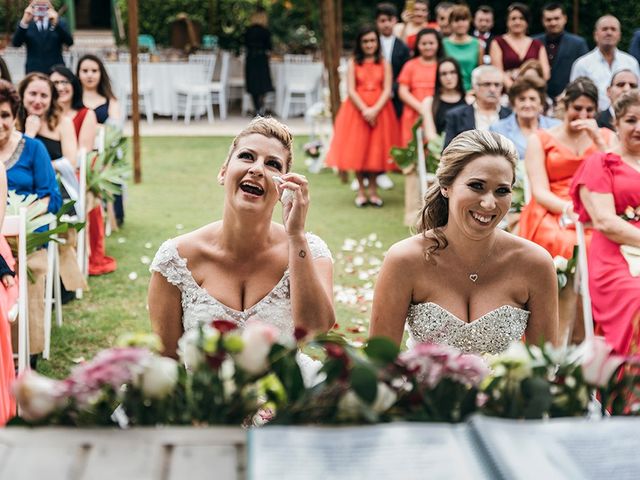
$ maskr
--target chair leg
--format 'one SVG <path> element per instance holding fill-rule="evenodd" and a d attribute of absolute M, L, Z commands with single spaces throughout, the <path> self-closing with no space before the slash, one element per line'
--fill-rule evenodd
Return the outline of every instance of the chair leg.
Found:
<path fill-rule="evenodd" d="M 44 323 L 44 342 L 43 359 L 49 359 L 50 355 L 50 343 L 52 319 L 53 291 L 54 280 L 56 275 L 55 262 L 55 252 L 54 250 L 55 242 L 51 241 L 50 242 L 47 249 L 47 270 L 45 280 L 45 300 Z"/>
<path fill-rule="evenodd" d="M 205 98 L 207 117 L 208 119 L 208 123 L 212 124 L 214 120 L 213 105 L 213 101 L 211 93 L 207 93 Z"/>
<path fill-rule="evenodd" d="M 186 98 L 185 115 L 185 125 L 189 125 L 191 117 L 191 111 L 192 107 L 193 99 L 191 94 L 187 94 Z"/>
<path fill-rule="evenodd" d="M 153 112 L 151 92 L 149 92 L 144 94 L 144 99 L 145 113 L 146 119 L 148 124 L 151 125 L 153 124 Z"/>
<path fill-rule="evenodd" d="M 178 118 L 178 112 L 180 100 L 180 95 L 181 94 L 177 93 L 174 97 L 173 111 L 172 116 L 172 122 L 176 122 Z"/>
<path fill-rule="evenodd" d="M 224 121 L 227 117 L 227 99 L 228 97 L 226 92 L 225 89 L 222 89 L 219 94 L 220 110 L 220 118 Z"/>
<path fill-rule="evenodd" d="M 62 324 L 62 301 L 61 282 L 60 271 L 59 250 L 57 242 L 54 246 L 54 263 L 55 267 L 54 284 L 54 297 L 55 301 L 56 321 L 56 325 L 61 328 Z"/>
<path fill-rule="evenodd" d="M 285 91 L 285 98 L 282 113 L 282 118 L 286 120 L 287 118 L 288 120 L 289 111 L 291 100 L 291 93 L 287 91 L 286 93 Z"/>

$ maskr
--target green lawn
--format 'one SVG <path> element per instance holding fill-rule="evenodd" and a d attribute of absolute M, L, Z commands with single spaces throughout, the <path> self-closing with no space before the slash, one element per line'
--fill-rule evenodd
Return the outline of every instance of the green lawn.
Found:
<path fill-rule="evenodd" d="M 142 139 L 143 183 L 128 187 L 125 226 L 107 239 L 107 253 L 118 260 L 118 269 L 115 273 L 90 279 L 90 290 L 83 299 L 64 306 L 64 325 L 60 328 L 53 327 L 51 360 L 39 362 L 38 370 L 50 376 L 61 377 L 77 362 L 91 357 L 99 350 L 109 346 L 122 333 L 130 331 L 150 331 L 146 304 L 146 292 L 149 278 L 148 265 L 158 247 L 164 240 L 220 218 L 222 210 L 222 188 L 217 184 L 216 175 L 227 153 L 231 138 L 188 138 L 169 137 Z M 403 201 L 402 175 L 394 175 L 395 189 L 382 193 L 386 205 L 381 209 L 367 208 L 358 210 L 353 205 L 354 194 L 330 171 L 315 175 L 309 174 L 312 204 L 307 221 L 307 229 L 321 236 L 328 244 L 336 260 L 334 282 L 336 286 L 338 323 L 337 331 L 347 334 L 356 341 L 365 339 L 367 333 L 372 285 L 384 251 L 393 243 L 407 235 L 407 229 L 402 225 Z M 305 139 L 297 139 L 294 171 L 305 172 L 301 147 Z M 341 251 L 346 238 L 355 240 L 349 250 Z M 281 214 L 278 208 L 274 218 L 279 219 Z"/>

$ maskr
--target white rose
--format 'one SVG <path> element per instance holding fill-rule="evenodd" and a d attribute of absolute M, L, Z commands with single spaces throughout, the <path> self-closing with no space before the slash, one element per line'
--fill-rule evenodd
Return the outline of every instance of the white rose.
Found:
<path fill-rule="evenodd" d="M 204 354 L 198 346 L 199 337 L 199 333 L 197 329 L 191 329 L 186 331 L 178 341 L 178 353 L 179 357 L 186 367 L 192 370 L 197 368 L 204 360 Z"/>
<path fill-rule="evenodd" d="M 568 259 L 564 257 L 558 255 L 553 258 L 554 265 L 557 271 L 564 272 L 566 272 L 568 267 Z"/>
<path fill-rule="evenodd" d="M 506 352 L 496 357 L 493 361 L 499 364 L 503 364 L 507 368 L 509 377 L 514 380 L 522 380 L 530 376 L 532 371 L 532 360 L 525 345 L 520 340 L 512 343 Z"/>
<path fill-rule="evenodd" d="M 235 355 L 235 359 L 238 365 L 246 372 L 253 375 L 258 375 L 264 372 L 268 367 L 268 355 L 273 345 L 276 341 L 278 337 L 278 331 L 274 326 L 259 322 L 252 322 L 247 324 L 242 334 L 242 338 L 244 343 L 244 347 L 241 352 Z"/>
<path fill-rule="evenodd" d="M 36 421 L 44 418 L 54 412 L 57 408 L 61 407 L 65 400 L 63 383 L 41 375 L 32 370 L 28 370 L 17 379 L 13 386 L 13 393 L 21 410 L 20 414 L 25 420 L 32 421 Z"/>
<path fill-rule="evenodd" d="M 377 387 L 377 392 L 375 400 L 371 407 L 374 412 L 379 413 L 383 413 L 389 409 L 397 400 L 397 395 L 386 383 L 382 382 L 378 382 Z"/>
<path fill-rule="evenodd" d="M 581 362 L 583 377 L 588 384 L 600 387 L 607 386 L 611 378 L 620 365 L 624 362 L 624 357 L 616 355 L 612 355 L 612 348 L 608 345 L 603 337 L 594 337 L 592 340 L 585 342 L 585 352 Z"/>
<path fill-rule="evenodd" d="M 161 399 L 165 397 L 173 391 L 178 379 L 178 365 L 176 361 L 167 357 L 152 356 L 145 365 L 141 377 L 141 386 L 144 396 L 148 398 Z"/>

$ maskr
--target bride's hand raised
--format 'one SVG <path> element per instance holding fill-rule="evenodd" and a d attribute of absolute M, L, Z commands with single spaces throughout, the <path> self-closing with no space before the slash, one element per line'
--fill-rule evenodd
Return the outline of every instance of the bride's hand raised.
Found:
<path fill-rule="evenodd" d="M 286 231 L 289 236 L 293 236 L 304 235 L 304 229 L 309 203 L 308 180 L 302 175 L 294 173 L 288 173 L 281 176 L 283 183 L 278 186 L 281 193 L 281 200 L 283 204 L 283 223 Z"/>

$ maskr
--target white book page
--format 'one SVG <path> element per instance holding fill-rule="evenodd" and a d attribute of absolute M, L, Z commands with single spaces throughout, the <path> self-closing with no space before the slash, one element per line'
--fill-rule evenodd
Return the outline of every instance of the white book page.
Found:
<path fill-rule="evenodd" d="M 584 479 L 637 480 L 640 476 L 640 419 L 618 417 L 592 421 L 580 418 L 560 419 L 545 421 L 518 421 L 475 417 L 473 422 L 479 433 L 483 438 L 503 475 L 507 478 L 527 480 L 537 480 L 541 478 L 566 479 Z"/>
<path fill-rule="evenodd" d="M 258 480 L 311 479 L 323 480 L 332 479 L 366 480 L 392 478 L 405 480 L 418 479 L 451 479 L 466 480 L 488 478 L 468 439 L 468 425 L 394 423 L 376 426 L 354 427 L 268 427 L 250 430 L 249 439 L 249 478 Z"/>

